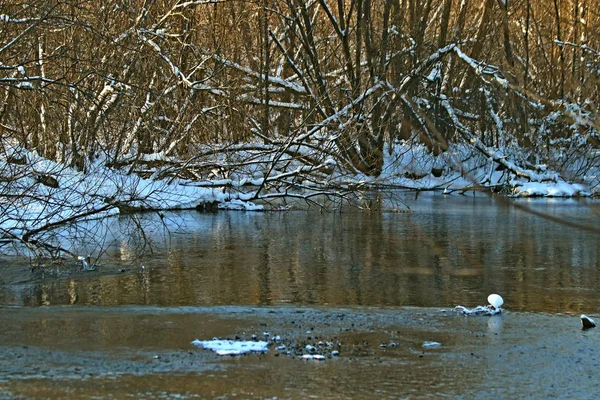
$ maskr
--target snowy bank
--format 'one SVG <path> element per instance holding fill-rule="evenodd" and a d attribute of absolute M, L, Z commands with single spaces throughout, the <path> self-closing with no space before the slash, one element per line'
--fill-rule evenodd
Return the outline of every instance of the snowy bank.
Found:
<path fill-rule="evenodd" d="M 529 166 L 524 160 L 517 164 L 520 155 L 511 153 L 505 156 L 497 149 L 488 149 L 484 154 L 464 145 L 450 145 L 447 151 L 436 156 L 424 146 L 403 141 L 394 143 L 392 152 L 386 149 L 383 169 L 377 177 L 349 173 L 329 156 L 315 160 L 316 165 L 306 165 L 302 155 L 309 157 L 314 149 L 300 146 L 295 149 L 296 157 L 274 157 L 262 146 L 254 145 L 259 149 L 252 153 L 250 144 L 241 145 L 226 156 L 205 152 L 209 165 L 237 165 L 230 168 L 213 168 L 209 173 L 202 175 L 190 170 L 188 162 L 163 155 L 147 155 L 147 164 L 133 164 L 116 167 L 105 157 L 97 157 L 82 172 L 3 141 L 0 156 L 0 234 L 3 240 L 36 246 L 47 241 L 56 229 L 76 222 L 97 219 L 117 214 L 178 209 L 260 211 L 265 209 L 288 210 L 288 199 L 324 208 L 327 201 L 348 201 L 360 206 L 366 192 L 399 189 L 422 191 L 442 191 L 447 194 L 481 191 L 519 197 L 543 196 L 554 197 L 593 196 L 598 194 L 597 167 L 588 168 L 588 173 L 578 182 L 570 181 L 545 166 Z"/>
<path fill-rule="evenodd" d="M 191 180 L 145 178 L 122 169 L 112 169 L 105 166 L 105 160 L 99 159 L 89 167 L 85 173 L 43 158 L 34 153 L 21 150 L 5 151 L 5 157 L 0 158 L 0 198 L 2 198 L 2 212 L 0 216 L 0 228 L 5 236 L 21 236 L 34 231 L 66 222 L 100 218 L 121 213 L 127 213 L 139 211 L 162 210 L 193 209 L 203 204 L 217 202 L 220 208 L 227 209 L 259 211 L 264 207 L 239 199 L 239 194 L 226 192 L 220 187 L 206 187 L 195 185 Z"/>

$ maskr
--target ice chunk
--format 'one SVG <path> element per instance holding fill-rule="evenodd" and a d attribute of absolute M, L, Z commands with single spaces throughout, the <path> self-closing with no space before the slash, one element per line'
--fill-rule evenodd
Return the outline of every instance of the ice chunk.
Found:
<path fill-rule="evenodd" d="M 314 346 L 310 345 L 306 345 L 305 348 L 305 350 L 311 353 L 312 353 L 316 352 L 316 348 Z"/>
<path fill-rule="evenodd" d="M 223 340 L 216 339 L 205 341 L 201 341 L 196 339 L 190 344 L 206 349 L 214 351 L 219 355 L 239 355 L 254 352 L 264 352 L 268 351 L 268 342 L 264 341 L 245 341 Z"/>
<path fill-rule="evenodd" d="M 325 356 L 321 355 L 315 355 L 305 354 L 307 355 L 303 355 L 301 358 L 305 360 L 312 360 L 323 361 L 325 360 Z"/>

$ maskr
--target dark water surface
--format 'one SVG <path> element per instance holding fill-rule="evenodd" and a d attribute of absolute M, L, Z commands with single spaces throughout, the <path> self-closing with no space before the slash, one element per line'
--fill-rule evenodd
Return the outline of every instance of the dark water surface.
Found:
<path fill-rule="evenodd" d="M 553 398 L 596 399 L 600 389 L 600 356 L 596 350 L 600 344 L 600 330 L 581 331 L 577 317 L 539 313 L 510 312 L 492 317 L 464 317 L 448 309 L 360 307 L 240 307 L 228 306 L 196 307 L 159 307 L 139 306 L 105 307 L 50 306 L 46 307 L 0 308 L 4 322 L 0 325 L 0 399 L 124 399 L 189 399 L 193 398 L 248 399 L 396 399 L 400 398 L 539 399 Z M 189 345 L 191 340 L 238 336 L 247 341 L 253 333 L 263 338 L 264 330 L 280 336 L 287 349 L 303 349 L 307 343 L 317 347 L 319 342 L 334 342 L 340 354 L 322 361 L 308 361 L 275 349 L 274 343 L 268 353 L 224 358 Z M 425 341 L 437 341 L 440 345 L 434 348 L 423 347 Z"/>
<path fill-rule="evenodd" d="M 98 271 L 83 273 L 68 265 L 59 267 L 58 277 L 49 266 L 42 280 L 38 273 L 5 277 L 0 290 L 0 305 L 152 305 L 167 306 L 190 305 L 341 305 L 446 307 L 481 304 L 490 292 L 500 293 L 505 299 L 505 307 L 511 310 L 574 313 L 600 311 L 600 237 L 596 234 L 567 227 L 501 204 L 489 197 L 430 195 L 404 198 L 412 213 L 370 212 L 321 213 L 300 211 L 268 213 L 224 212 L 216 214 L 189 212 L 169 213 L 162 220 L 155 213 L 138 216 L 145 235 L 135 231 L 135 225 L 128 216 L 99 224 L 113 239 Z M 598 203 L 590 200 L 539 199 L 515 201 L 549 215 L 592 226 L 598 225 Z"/>

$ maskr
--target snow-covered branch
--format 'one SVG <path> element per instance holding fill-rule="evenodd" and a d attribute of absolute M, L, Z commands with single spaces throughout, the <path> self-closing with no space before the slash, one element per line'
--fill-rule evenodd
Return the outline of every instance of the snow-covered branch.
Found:
<path fill-rule="evenodd" d="M 596 49 L 591 48 L 586 44 L 579 44 L 566 41 L 553 40 L 555 41 L 553 42 L 559 46 L 567 46 L 579 49 L 583 51 L 588 52 L 592 54 L 597 57 L 600 57 L 600 51 L 594 50 Z"/>
<path fill-rule="evenodd" d="M 296 94 L 301 95 L 305 95 L 308 93 L 303 86 L 291 81 L 273 76 L 268 74 L 267 79 L 269 83 L 286 89 Z M 244 67 L 238 64 L 231 61 L 225 59 L 221 56 L 217 54 L 213 54 L 212 57 L 214 59 L 225 66 L 232 68 L 261 81 L 265 81 L 265 76 L 258 73 L 254 71 L 247 67 Z"/>

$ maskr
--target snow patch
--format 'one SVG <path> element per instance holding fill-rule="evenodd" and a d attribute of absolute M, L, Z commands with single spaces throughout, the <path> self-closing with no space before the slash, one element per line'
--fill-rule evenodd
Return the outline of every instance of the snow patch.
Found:
<path fill-rule="evenodd" d="M 590 196 L 588 185 L 568 183 L 560 179 L 558 182 L 523 182 L 515 183 L 515 191 L 514 195 L 518 197 L 533 197 L 537 196 L 554 197 Z"/>
<path fill-rule="evenodd" d="M 426 79 L 431 82 L 433 82 L 441 78 L 441 72 L 437 65 L 431 71 L 429 75 L 428 75 Z"/>

